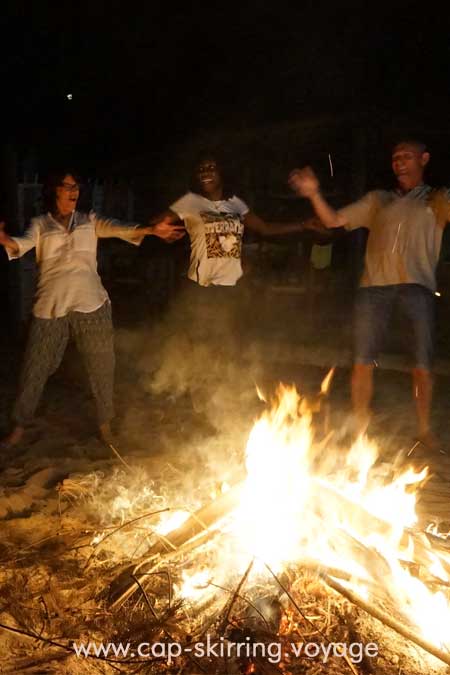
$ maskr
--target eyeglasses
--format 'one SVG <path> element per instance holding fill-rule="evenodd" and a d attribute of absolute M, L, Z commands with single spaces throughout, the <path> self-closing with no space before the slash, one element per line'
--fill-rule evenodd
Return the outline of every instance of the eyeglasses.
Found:
<path fill-rule="evenodd" d="M 70 183 L 64 182 L 60 184 L 65 190 L 70 192 L 74 191 L 78 191 L 80 189 L 80 185 L 77 183 Z"/>

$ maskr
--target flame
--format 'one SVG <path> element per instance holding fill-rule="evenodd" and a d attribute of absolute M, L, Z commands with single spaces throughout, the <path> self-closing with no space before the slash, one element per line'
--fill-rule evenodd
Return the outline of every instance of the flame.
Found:
<path fill-rule="evenodd" d="M 443 591 L 433 592 L 419 579 L 412 575 L 407 564 L 414 561 L 414 545 L 409 532 L 417 523 L 416 504 L 417 492 L 428 474 L 427 469 L 418 472 L 409 467 L 397 476 L 387 478 L 384 470 L 377 466 L 379 455 L 378 446 L 361 436 L 347 453 L 321 448 L 319 456 L 313 439 L 311 417 L 294 387 L 280 387 L 275 405 L 256 422 L 249 436 L 246 454 L 247 473 L 240 503 L 234 514 L 233 532 L 243 548 L 262 562 L 278 570 L 287 563 L 306 559 L 322 566 L 352 575 L 356 580 L 348 582 L 354 591 L 369 600 L 374 588 L 384 590 L 402 614 L 431 642 L 442 647 L 450 647 L 450 606 Z M 448 583 L 449 576 L 441 559 L 431 548 L 424 546 L 427 574 Z M 331 370 L 321 391 L 326 391 L 332 375 Z"/>
<path fill-rule="evenodd" d="M 319 444 L 314 438 L 311 409 L 294 387 L 280 386 L 273 403 L 254 424 L 246 445 L 245 478 L 239 489 L 236 508 L 213 527 L 221 536 L 205 546 L 208 569 L 183 571 L 181 584 L 177 585 L 179 596 L 197 603 L 215 587 L 232 588 L 231 578 L 249 568 L 249 561 L 254 560 L 247 581 L 268 574 L 267 566 L 278 573 L 285 565 L 306 562 L 325 570 L 365 600 L 390 604 L 411 626 L 439 648 L 450 649 L 450 605 L 445 588 L 449 586 L 450 554 L 443 549 L 433 549 L 425 533 L 417 534 L 416 497 L 428 475 L 428 469 L 419 472 L 410 467 L 395 474 L 392 466 L 381 463 L 378 445 L 362 436 L 346 451 L 334 448 L 329 437 Z M 111 511 L 122 519 L 138 506 L 166 505 L 166 501 L 152 489 L 141 495 L 131 488 L 116 493 Z M 188 507 L 160 515 L 159 523 L 149 523 L 149 538 L 153 530 L 163 537 L 178 528 L 195 509 Z M 216 482 L 213 494 L 215 498 L 229 490 L 229 484 Z M 333 368 L 322 383 L 321 394 L 326 396 L 333 374 Z M 435 526 L 430 532 L 439 536 Z"/>
<path fill-rule="evenodd" d="M 154 528 L 157 533 L 161 535 L 166 535 L 179 527 L 189 518 L 189 512 L 179 510 L 168 514 L 162 517 L 161 518 L 157 526 Z"/>
<path fill-rule="evenodd" d="M 335 372 L 335 367 L 331 368 L 329 372 L 324 379 L 321 384 L 321 394 L 323 395 L 327 395 Z"/>
<path fill-rule="evenodd" d="M 257 385 L 255 385 L 256 389 L 257 397 L 258 395 L 259 400 L 265 403 L 267 402 L 266 398 L 261 388 Z"/>
<path fill-rule="evenodd" d="M 310 418 L 306 415 L 298 416 L 299 398 L 294 388 L 285 388 L 284 393 L 283 404 L 262 416 L 253 427 L 248 441 L 246 460 L 247 475 L 239 506 L 235 514 L 235 534 L 243 543 L 246 549 L 259 559 L 278 569 L 281 563 L 296 557 L 298 526 L 308 498 L 309 486 L 308 477 L 303 468 L 307 463 L 307 455 L 311 445 L 311 431 Z"/>
<path fill-rule="evenodd" d="M 182 585 L 179 591 L 179 595 L 183 598 L 195 601 L 200 599 L 208 588 L 210 577 L 210 572 L 206 569 L 195 572 L 191 575 L 183 570 L 182 575 Z"/>

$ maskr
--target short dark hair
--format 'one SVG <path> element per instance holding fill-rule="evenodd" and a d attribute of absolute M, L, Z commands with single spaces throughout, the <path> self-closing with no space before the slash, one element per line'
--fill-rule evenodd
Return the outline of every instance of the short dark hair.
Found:
<path fill-rule="evenodd" d="M 200 164 L 208 160 L 212 160 L 216 163 L 222 182 L 223 195 L 224 199 L 229 199 L 235 195 L 235 182 L 233 178 L 232 171 L 229 164 L 221 152 L 215 149 L 203 149 L 197 156 L 191 175 L 189 188 L 193 193 L 201 194 L 201 188 L 198 176 L 198 169 Z"/>
<path fill-rule="evenodd" d="M 44 211 L 54 213 L 56 210 L 56 188 L 61 186 L 66 176 L 71 174 L 77 183 L 80 183 L 80 178 L 78 173 L 73 168 L 67 167 L 49 172 L 44 181 L 42 193 L 43 205 Z"/>
<path fill-rule="evenodd" d="M 402 138 L 398 140 L 392 145 L 391 152 L 393 152 L 398 146 L 403 145 L 411 145 L 417 148 L 421 155 L 422 154 L 428 151 L 427 144 L 422 140 L 412 137 L 405 137 L 407 138 Z"/>

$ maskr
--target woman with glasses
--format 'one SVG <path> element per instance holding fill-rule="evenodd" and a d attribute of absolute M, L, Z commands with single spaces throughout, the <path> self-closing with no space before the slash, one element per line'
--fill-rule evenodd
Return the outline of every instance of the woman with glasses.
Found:
<path fill-rule="evenodd" d="M 184 236 L 184 227 L 163 222 L 145 227 L 100 217 L 93 212 L 85 213 L 76 210 L 80 190 L 78 180 L 72 172 L 64 171 L 50 176 L 44 188 L 44 200 L 47 212 L 33 220 L 24 235 L 19 237 L 8 236 L 4 230 L 4 223 L 0 223 L 0 242 L 6 250 L 9 259 L 17 259 L 35 247 L 39 272 L 31 327 L 16 401 L 13 413 L 13 430 L 1 445 L 11 447 L 21 442 L 25 428 L 33 417 L 48 378 L 60 366 L 70 335 L 74 338 L 85 364 L 96 403 L 99 432 L 104 442 L 111 443 L 110 421 L 113 417 L 113 388 L 114 364 L 113 333 L 110 302 L 97 271 L 97 242 L 99 238 L 117 237 L 138 246 L 147 234 L 172 242 Z"/>

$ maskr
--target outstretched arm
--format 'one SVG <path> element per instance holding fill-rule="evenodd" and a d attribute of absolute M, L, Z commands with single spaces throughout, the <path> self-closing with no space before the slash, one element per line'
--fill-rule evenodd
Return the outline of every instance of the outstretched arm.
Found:
<path fill-rule="evenodd" d="M 244 224 L 244 226 L 262 236 L 273 236 L 303 232 L 307 225 L 303 222 L 292 222 L 286 223 L 266 222 L 250 210 L 242 219 Z"/>
<path fill-rule="evenodd" d="M 171 243 L 180 239 L 185 236 L 186 232 L 185 226 L 177 214 L 169 210 L 150 220 L 150 225 L 147 229 L 149 230 L 148 234 L 157 236 L 169 243 Z"/>
<path fill-rule="evenodd" d="M 296 169 L 292 171 L 289 177 L 289 185 L 298 195 L 309 199 L 317 216 L 324 225 L 328 228 L 334 228 L 345 227 L 348 225 L 347 220 L 343 215 L 335 211 L 328 203 L 321 194 L 319 181 L 310 166 L 303 169 Z"/>
<path fill-rule="evenodd" d="M 284 235 L 308 231 L 314 235 L 314 239 L 321 243 L 328 242 L 332 236 L 327 228 L 324 227 L 317 218 L 308 218 L 303 221 L 291 222 L 267 222 L 252 212 L 248 212 L 243 218 L 244 226 L 262 236 L 271 236 Z"/>
<path fill-rule="evenodd" d="M 22 236 L 18 237 L 10 237 L 5 231 L 5 224 L 2 220 L 0 223 L 0 243 L 5 249 L 10 260 L 15 259 L 20 257 L 32 249 L 36 245 L 37 229 L 36 225 L 32 224 Z"/>
<path fill-rule="evenodd" d="M 185 228 L 181 224 L 177 225 L 173 225 L 171 221 L 166 218 L 151 220 L 150 225 L 143 227 L 137 224 L 131 223 L 129 224 L 113 219 L 100 218 L 95 216 L 96 235 L 100 238 L 116 237 L 127 241 L 136 245 L 140 245 L 145 236 L 156 236 L 167 242 L 172 242 L 177 240 L 184 236 L 185 232 Z"/>

